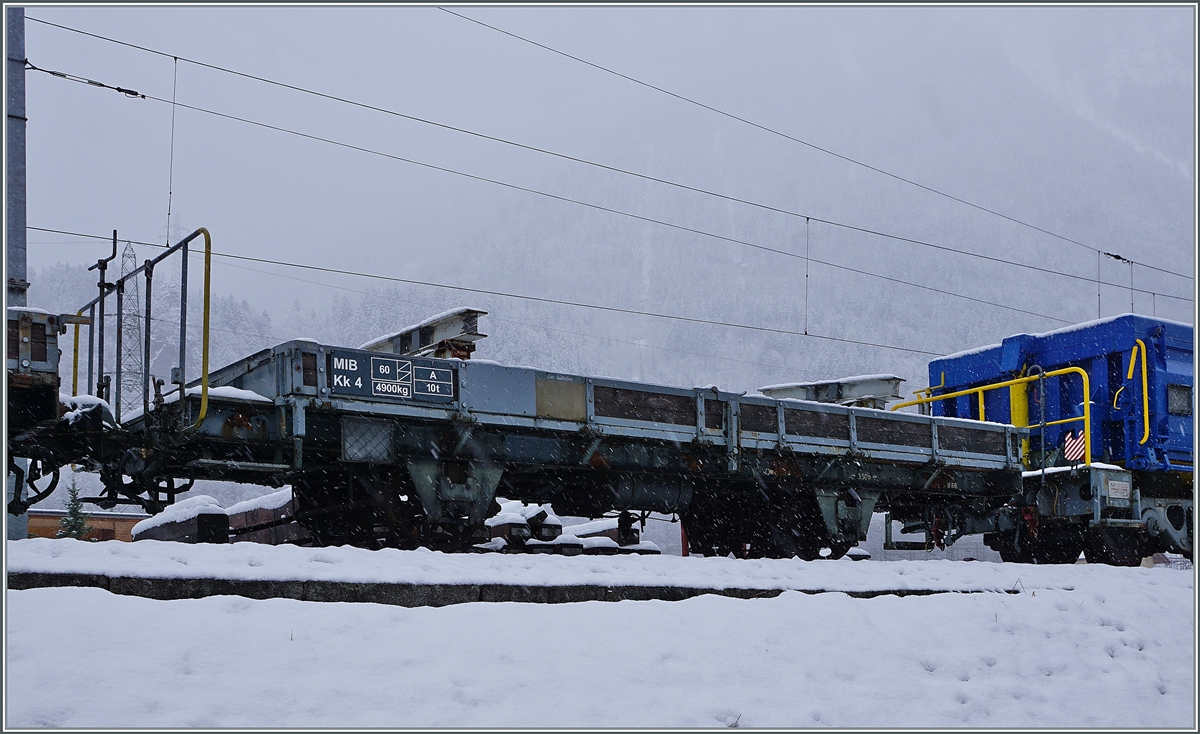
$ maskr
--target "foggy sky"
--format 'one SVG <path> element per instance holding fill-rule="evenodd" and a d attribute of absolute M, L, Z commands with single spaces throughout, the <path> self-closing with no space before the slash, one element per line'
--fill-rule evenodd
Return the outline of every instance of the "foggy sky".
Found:
<path fill-rule="evenodd" d="M 1195 268 L 1195 21 L 1193 8 L 537 8 L 454 8 L 466 15 L 1100 249 L 1191 276 Z M 813 264 L 786 257 L 178 108 L 175 113 L 172 229 L 210 228 L 217 250 L 411 279 L 776 328 L 946 353 L 1064 324 Z M 1056 239 L 704 110 L 431 8 L 28 8 L 25 14 L 147 47 L 460 127 L 817 217 L 1093 278 L 1098 268 L 1095 251 Z M 1127 289 L 1079 282 L 770 213 L 180 63 L 177 101 L 771 247 L 1076 322 L 1131 310 Z M 785 381 L 891 371 L 922 387 L 929 356 L 821 340 L 587 310 L 256 265 L 234 267 L 217 260 L 214 287 L 279 315 L 297 303 L 320 312 L 335 296 L 388 287 L 396 297 L 395 328 L 460 304 L 488 310 L 478 356 L 539 367 L 683 385 L 714 383 L 737 391 Z M 172 107 L 27 71 L 29 224 L 161 243 L 166 236 Z M 33 64 L 170 99 L 173 60 L 26 21 L 26 54 Z M 58 262 L 89 263 L 106 254 L 104 244 L 30 231 L 29 266 L 33 272 Z M 1134 293 L 1134 310 L 1192 323 L 1194 303 Z M 1134 267 L 1135 286 L 1190 298 L 1195 281 Z M 1105 258 L 1099 264 L 1102 279 L 1128 286 L 1130 266 Z"/>

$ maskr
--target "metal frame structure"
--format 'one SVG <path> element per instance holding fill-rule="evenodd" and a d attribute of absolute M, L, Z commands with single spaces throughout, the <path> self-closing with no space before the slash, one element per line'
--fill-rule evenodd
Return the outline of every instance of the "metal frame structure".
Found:
<path fill-rule="evenodd" d="M 78 395 L 80 324 L 89 325 L 88 372 L 87 392 L 107 400 L 111 397 L 111 388 L 105 389 L 101 385 L 105 380 L 105 303 L 108 295 L 115 293 L 118 301 L 116 330 L 118 342 L 116 361 L 117 400 L 114 412 L 117 422 L 121 420 L 120 399 L 120 343 L 123 323 L 122 296 L 125 283 L 140 274 L 144 274 L 146 289 L 143 336 L 143 362 L 147 375 L 142 386 L 142 414 L 150 412 L 149 366 L 151 345 L 152 305 L 152 289 L 154 269 L 161 262 L 176 252 L 181 252 L 180 277 L 181 296 L 179 332 L 179 364 L 171 377 L 181 393 L 186 379 L 188 254 L 190 242 L 200 236 L 205 238 L 205 260 L 203 294 L 202 359 L 202 383 L 205 402 L 207 393 L 210 303 L 211 251 L 211 236 L 207 228 L 199 228 L 154 258 L 147 260 L 140 266 L 112 283 L 105 282 L 106 264 L 115 258 L 118 244 L 117 231 L 113 230 L 112 240 L 113 252 L 109 257 L 100 260 L 88 270 L 99 270 L 99 295 L 78 309 L 77 315 L 81 317 L 86 309 L 90 314 L 88 321 L 75 321 L 72 378 L 72 395 Z M 100 379 L 93 383 L 92 375 L 94 347 L 98 341 L 97 373 Z M 93 317 L 98 309 L 99 315 L 98 321 Z"/>

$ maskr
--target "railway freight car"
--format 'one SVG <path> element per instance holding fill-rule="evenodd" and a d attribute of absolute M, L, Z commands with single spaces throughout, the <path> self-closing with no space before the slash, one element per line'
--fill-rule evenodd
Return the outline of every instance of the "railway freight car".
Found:
<path fill-rule="evenodd" d="M 112 416 L 105 403 L 67 413 L 65 405 L 26 430 L 9 434 L 9 454 L 34 458 L 37 474 L 49 474 L 70 461 L 99 472 L 105 491 L 88 501 L 103 507 L 134 503 L 154 513 L 184 494 L 199 478 L 293 487 L 297 519 L 318 544 L 466 548 L 488 537 L 485 520 L 496 511 L 495 496 L 545 503 L 572 515 L 673 513 L 683 521 L 692 553 L 816 557 L 824 550 L 837 557 L 865 537 L 872 512 L 896 504 L 944 504 L 947 493 L 980 512 L 992 512 L 1021 488 L 1020 446 L 1027 430 L 1001 424 L 739 394 L 708 388 L 668 387 L 425 355 L 470 354 L 469 345 L 438 337 L 440 325 L 429 323 L 358 349 L 298 340 L 283 343 L 171 388 L 146 385 L 140 411 Z M 479 338 L 475 310 L 446 314 L 463 343 Z M 101 285 L 101 294 L 120 292 L 121 282 Z M 57 329 L 48 347 L 57 355 Z M 10 512 L 24 511 L 20 501 L 10 504 Z"/>
<path fill-rule="evenodd" d="M 899 502 L 927 502 L 948 492 L 980 508 L 994 509 L 1021 489 L 1019 449 L 1025 430 L 1000 424 L 750 396 L 712 389 L 667 387 L 464 360 L 423 358 L 291 340 L 211 373 L 206 408 L 200 387 L 122 424 L 128 449 L 101 469 L 112 503 L 141 488 L 160 497 L 174 491 L 170 481 L 203 478 L 292 485 L 297 502 L 296 516 L 320 543 L 461 548 L 486 539 L 485 519 L 495 512 L 494 496 L 551 504 L 563 513 L 594 517 L 609 511 L 674 513 L 683 519 L 692 552 L 711 554 L 745 550 L 750 555 L 816 557 L 823 547 L 840 556 L 865 536 L 872 511 Z"/>

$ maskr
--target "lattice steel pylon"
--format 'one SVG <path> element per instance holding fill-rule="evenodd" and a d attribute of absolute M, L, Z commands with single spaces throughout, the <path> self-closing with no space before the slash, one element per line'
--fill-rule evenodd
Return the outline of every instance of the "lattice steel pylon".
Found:
<path fill-rule="evenodd" d="M 119 399 L 122 412 L 127 412 L 131 408 L 140 408 L 142 404 L 142 395 L 144 382 L 142 316 L 139 279 L 135 277 L 125 281 L 122 309 L 121 348 L 118 357 L 121 367 L 120 394 Z M 122 277 L 136 270 L 138 266 L 136 254 L 133 249 L 131 243 L 127 244 L 122 256 Z"/>

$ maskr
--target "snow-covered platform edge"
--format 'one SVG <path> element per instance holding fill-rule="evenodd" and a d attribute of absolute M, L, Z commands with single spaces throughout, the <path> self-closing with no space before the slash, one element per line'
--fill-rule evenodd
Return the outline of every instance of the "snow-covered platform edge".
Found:
<path fill-rule="evenodd" d="M 6 542 L 7 574 L 75 574 L 114 579 L 200 579 L 241 581 L 454 586 L 491 585 L 530 587 L 646 587 L 718 590 L 772 590 L 866 592 L 1031 592 L 1037 589 L 1076 590 L 1121 579 L 1142 584 L 1193 588 L 1193 573 L 1163 568 L 1121 568 L 1093 565 L 1040 566 L 938 560 L 881 562 L 774 560 L 627 555 L 585 556 L 478 554 L 448 554 L 426 550 L 404 551 L 389 549 L 373 551 L 350 547 L 314 548 L 249 544 L 194 545 L 157 541 L 91 543 L 69 539 L 39 538 Z"/>

